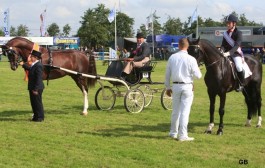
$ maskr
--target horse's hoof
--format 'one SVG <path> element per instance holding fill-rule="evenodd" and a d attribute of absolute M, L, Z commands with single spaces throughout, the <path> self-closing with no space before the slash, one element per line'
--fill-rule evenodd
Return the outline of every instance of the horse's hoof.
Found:
<path fill-rule="evenodd" d="M 217 131 L 217 135 L 221 136 L 222 134 L 223 136 L 223 131 Z"/>
<path fill-rule="evenodd" d="M 213 132 L 211 130 L 207 130 L 203 133 L 207 134 L 211 134 Z"/>
<path fill-rule="evenodd" d="M 245 124 L 245 127 L 251 127 L 251 124 Z"/>
<path fill-rule="evenodd" d="M 80 114 L 80 115 L 87 116 L 88 112 L 83 112 L 81 113 Z"/>
<path fill-rule="evenodd" d="M 256 125 L 256 128 L 261 128 L 261 125 Z"/>

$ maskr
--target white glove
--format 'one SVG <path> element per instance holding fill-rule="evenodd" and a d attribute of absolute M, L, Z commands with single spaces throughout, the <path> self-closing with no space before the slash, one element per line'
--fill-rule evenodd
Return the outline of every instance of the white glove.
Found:
<path fill-rule="evenodd" d="M 223 49 L 219 48 L 219 50 L 221 53 L 222 55 L 224 53 Z"/>
<path fill-rule="evenodd" d="M 230 53 L 228 52 L 226 52 L 222 54 L 224 55 L 222 56 L 226 57 L 230 56 Z"/>

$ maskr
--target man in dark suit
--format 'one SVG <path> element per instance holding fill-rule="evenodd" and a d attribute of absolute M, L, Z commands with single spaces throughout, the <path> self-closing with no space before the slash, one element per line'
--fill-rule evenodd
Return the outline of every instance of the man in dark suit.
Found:
<path fill-rule="evenodd" d="M 151 52 L 150 48 L 146 42 L 144 42 L 144 37 L 142 33 L 138 33 L 136 37 L 137 39 L 137 46 L 136 50 L 132 51 L 131 55 L 126 59 L 129 61 L 126 65 L 123 71 L 124 72 L 123 75 L 131 74 L 130 73 L 133 67 L 142 67 L 150 60 L 150 56 Z"/>
<path fill-rule="evenodd" d="M 41 54 L 39 51 L 33 50 L 30 56 L 32 63 L 31 65 L 20 63 L 24 69 L 29 70 L 28 83 L 28 87 L 31 105 L 32 106 L 33 116 L 32 121 L 36 122 L 40 122 L 44 121 L 44 113 L 42 99 L 42 94 L 44 87 L 43 81 L 42 79 L 43 67 L 41 61 Z"/>

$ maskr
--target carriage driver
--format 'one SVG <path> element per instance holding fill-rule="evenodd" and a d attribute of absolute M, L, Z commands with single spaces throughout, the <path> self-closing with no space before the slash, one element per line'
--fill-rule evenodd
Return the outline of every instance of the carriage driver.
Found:
<path fill-rule="evenodd" d="M 136 35 L 137 41 L 137 46 L 136 50 L 134 50 L 127 60 L 129 61 L 131 61 L 126 64 L 122 74 L 122 77 L 127 77 L 125 76 L 131 73 L 133 67 L 142 67 L 150 60 L 150 56 L 151 52 L 150 48 L 146 42 L 144 42 L 144 37 L 142 33 L 137 33 L 137 37 Z"/>
<path fill-rule="evenodd" d="M 239 81 L 239 85 L 236 91 L 242 91 L 244 85 L 245 77 L 243 66 L 244 58 L 243 53 L 240 46 L 242 41 L 242 33 L 241 31 L 237 29 L 236 24 L 238 19 L 235 15 L 231 14 L 225 18 L 227 29 L 226 33 L 225 31 L 223 37 L 223 38 L 221 46 L 221 53 L 222 51 L 224 57 L 231 56 L 235 64 L 237 70 L 237 74 Z"/>

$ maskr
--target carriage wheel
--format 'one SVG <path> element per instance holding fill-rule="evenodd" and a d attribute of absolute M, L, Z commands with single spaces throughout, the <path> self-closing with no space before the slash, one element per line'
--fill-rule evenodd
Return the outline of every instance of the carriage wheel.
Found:
<path fill-rule="evenodd" d="M 166 110 L 172 110 L 172 97 L 167 96 L 166 93 L 166 88 L 164 89 L 163 90 L 161 94 L 161 101 L 162 107 Z"/>
<path fill-rule="evenodd" d="M 153 99 L 153 92 L 150 87 L 149 85 L 140 85 L 136 88 L 139 89 L 143 92 L 145 100 L 145 104 L 144 107 L 148 107 L 151 103 Z"/>
<path fill-rule="evenodd" d="M 131 113 L 139 113 L 143 110 L 145 103 L 144 95 L 142 91 L 138 89 L 134 89 L 132 90 L 128 90 L 124 98 L 124 105 L 127 111 Z"/>
<path fill-rule="evenodd" d="M 116 96 L 113 90 L 108 86 L 103 86 L 105 87 L 100 87 L 97 91 L 95 97 L 95 103 L 97 108 L 101 110 L 109 110 L 113 108 L 116 100 Z"/>

